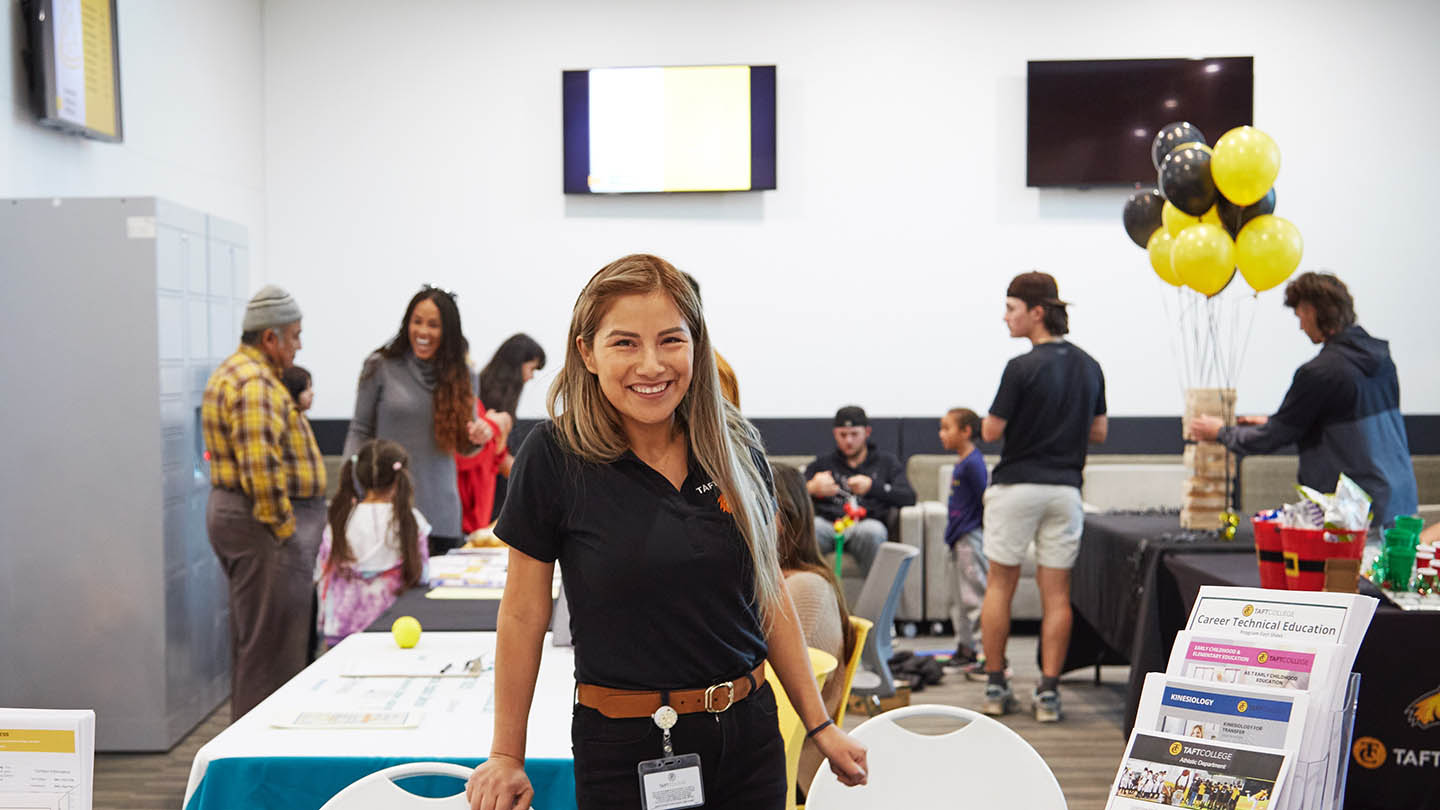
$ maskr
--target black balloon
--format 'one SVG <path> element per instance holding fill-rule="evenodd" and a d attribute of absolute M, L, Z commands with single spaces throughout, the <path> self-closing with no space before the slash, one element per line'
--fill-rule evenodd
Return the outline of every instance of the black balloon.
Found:
<path fill-rule="evenodd" d="M 1134 243 L 1143 248 L 1148 247 L 1149 237 L 1162 225 L 1162 209 L 1165 201 L 1157 189 L 1137 189 L 1128 199 L 1123 210 L 1123 223 L 1127 233 Z"/>
<path fill-rule="evenodd" d="M 1182 121 L 1168 124 L 1160 129 L 1152 143 L 1152 163 L 1158 172 L 1161 168 L 1165 157 L 1181 145 L 1196 142 L 1209 145 L 1204 136 L 1199 129 L 1189 122 Z"/>
<path fill-rule="evenodd" d="M 1236 238 L 1245 224 L 1256 217 L 1263 215 L 1273 214 L 1276 204 L 1276 193 L 1273 186 L 1262 199 L 1248 206 L 1240 207 L 1231 202 L 1222 195 L 1216 200 L 1217 211 L 1223 226 L 1232 238 Z"/>
<path fill-rule="evenodd" d="M 1210 167 L 1211 153 L 1206 149 L 1193 146 L 1175 150 L 1165 157 L 1159 172 L 1159 188 L 1164 197 L 1179 210 L 1194 217 L 1202 216 L 1215 204 L 1219 195 L 1212 177 Z"/>

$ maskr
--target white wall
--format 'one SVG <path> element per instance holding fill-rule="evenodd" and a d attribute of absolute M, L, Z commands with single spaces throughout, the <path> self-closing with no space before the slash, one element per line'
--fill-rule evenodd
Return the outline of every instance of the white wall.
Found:
<path fill-rule="evenodd" d="M 1105 365 L 1114 415 L 1175 414 L 1180 410 L 1169 296 L 1119 225 L 1125 191 L 1028 190 L 1024 185 L 1025 68 L 1027 59 L 1255 55 L 1256 123 L 1277 139 L 1284 156 L 1277 212 L 1297 223 L 1307 239 L 1303 269 L 1334 268 L 1352 286 L 1363 323 L 1392 342 L 1409 412 L 1440 412 L 1430 297 L 1415 298 L 1433 276 L 1427 236 L 1440 169 L 1423 134 L 1437 130 L 1435 32 L 1440 5 L 1414 2 L 1214 2 L 1183 11 L 1139 2 L 691 2 L 544 2 L 273 0 L 265 4 L 265 154 L 269 280 L 291 287 L 307 313 L 304 363 L 316 373 L 317 417 L 348 417 L 360 360 L 395 330 L 409 295 L 424 281 L 458 289 L 468 337 L 483 357 L 508 333 L 528 330 L 549 349 L 553 363 L 522 399 L 522 416 L 539 416 L 575 295 L 590 272 L 627 251 L 657 252 L 701 278 L 717 343 L 738 371 L 747 413 L 758 416 L 816 416 L 855 400 L 882 416 L 934 414 L 953 404 L 987 407 L 1005 360 L 1026 347 L 1007 338 L 1000 320 L 1005 283 L 1015 272 L 1038 267 L 1056 274 L 1072 307 L 1073 338 Z M 706 63 L 778 64 L 779 191 L 743 194 L 585 198 L 561 194 L 560 70 L 595 66 Z M 1241 409 L 1267 412 L 1277 405 L 1294 367 L 1313 353 L 1276 291 L 1260 297 L 1239 388 Z"/>
<path fill-rule="evenodd" d="M 157 196 L 246 225 L 251 242 L 251 279 L 263 278 L 265 258 L 262 77 L 261 0 L 119 0 L 118 9 L 124 144 L 111 144 L 68 135 L 38 125 L 31 110 L 20 52 L 24 41 L 18 0 L 5 0 L 0 38 L 0 193 L 0 198 L 34 197 Z"/>

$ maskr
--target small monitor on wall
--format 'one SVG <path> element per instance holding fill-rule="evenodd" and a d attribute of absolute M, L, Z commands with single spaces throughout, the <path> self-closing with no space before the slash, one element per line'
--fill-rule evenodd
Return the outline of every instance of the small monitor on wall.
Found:
<path fill-rule="evenodd" d="M 1154 184 L 1156 176 L 1149 149 L 1157 130 L 1171 122 L 1188 121 L 1200 128 L 1211 144 L 1230 129 L 1253 122 L 1253 57 L 1225 57 L 1221 58 L 1076 61 L 1032 61 L 1028 63 L 1027 98 L 1027 185 L 1031 187 Z"/>
<path fill-rule="evenodd" d="M 564 191 L 568 193 L 628 193 L 767 190 L 776 188 L 775 66 L 710 66 L 603 68 L 562 72 L 564 139 Z"/>
<path fill-rule="evenodd" d="M 26 32 L 26 59 L 32 103 L 41 124 L 99 140 L 121 142 L 123 138 L 118 32 L 115 0 L 21 0 Z"/>

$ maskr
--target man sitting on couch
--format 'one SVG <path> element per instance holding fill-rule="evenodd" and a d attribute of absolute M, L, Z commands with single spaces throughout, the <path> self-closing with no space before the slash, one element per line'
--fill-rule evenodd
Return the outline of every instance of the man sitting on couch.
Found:
<path fill-rule="evenodd" d="M 833 430 L 835 449 L 833 453 L 820 456 L 805 469 L 806 487 L 814 502 L 817 545 L 823 553 L 833 552 L 836 544 L 835 521 L 845 516 L 845 505 L 853 500 L 866 510 L 866 516 L 845 531 L 843 549 L 853 556 L 867 575 L 880 545 L 888 540 L 887 524 L 893 510 L 916 503 L 916 495 L 906 477 L 903 465 L 895 455 L 878 450 L 869 440 L 872 431 L 865 411 L 857 406 L 847 406 L 837 410 Z"/>

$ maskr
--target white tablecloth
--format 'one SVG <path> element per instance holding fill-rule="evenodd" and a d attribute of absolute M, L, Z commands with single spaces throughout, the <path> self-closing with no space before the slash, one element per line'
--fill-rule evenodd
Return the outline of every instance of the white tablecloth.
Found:
<path fill-rule="evenodd" d="M 397 648 L 390 633 L 361 633 L 350 636 L 203 747 L 196 754 L 186 792 L 187 807 L 213 761 L 235 757 L 394 757 L 410 759 L 482 759 L 488 756 L 493 730 L 493 670 L 474 678 L 354 678 L 341 674 L 393 657 Z M 527 758 L 571 760 L 570 726 L 574 688 L 574 648 L 552 646 L 547 633 L 528 727 Z M 275 719 L 293 719 L 299 711 L 417 711 L 423 716 L 418 727 L 406 729 L 286 729 L 271 727 Z M 494 632 L 425 632 L 415 651 L 450 656 L 462 661 L 478 655 L 493 664 Z"/>

